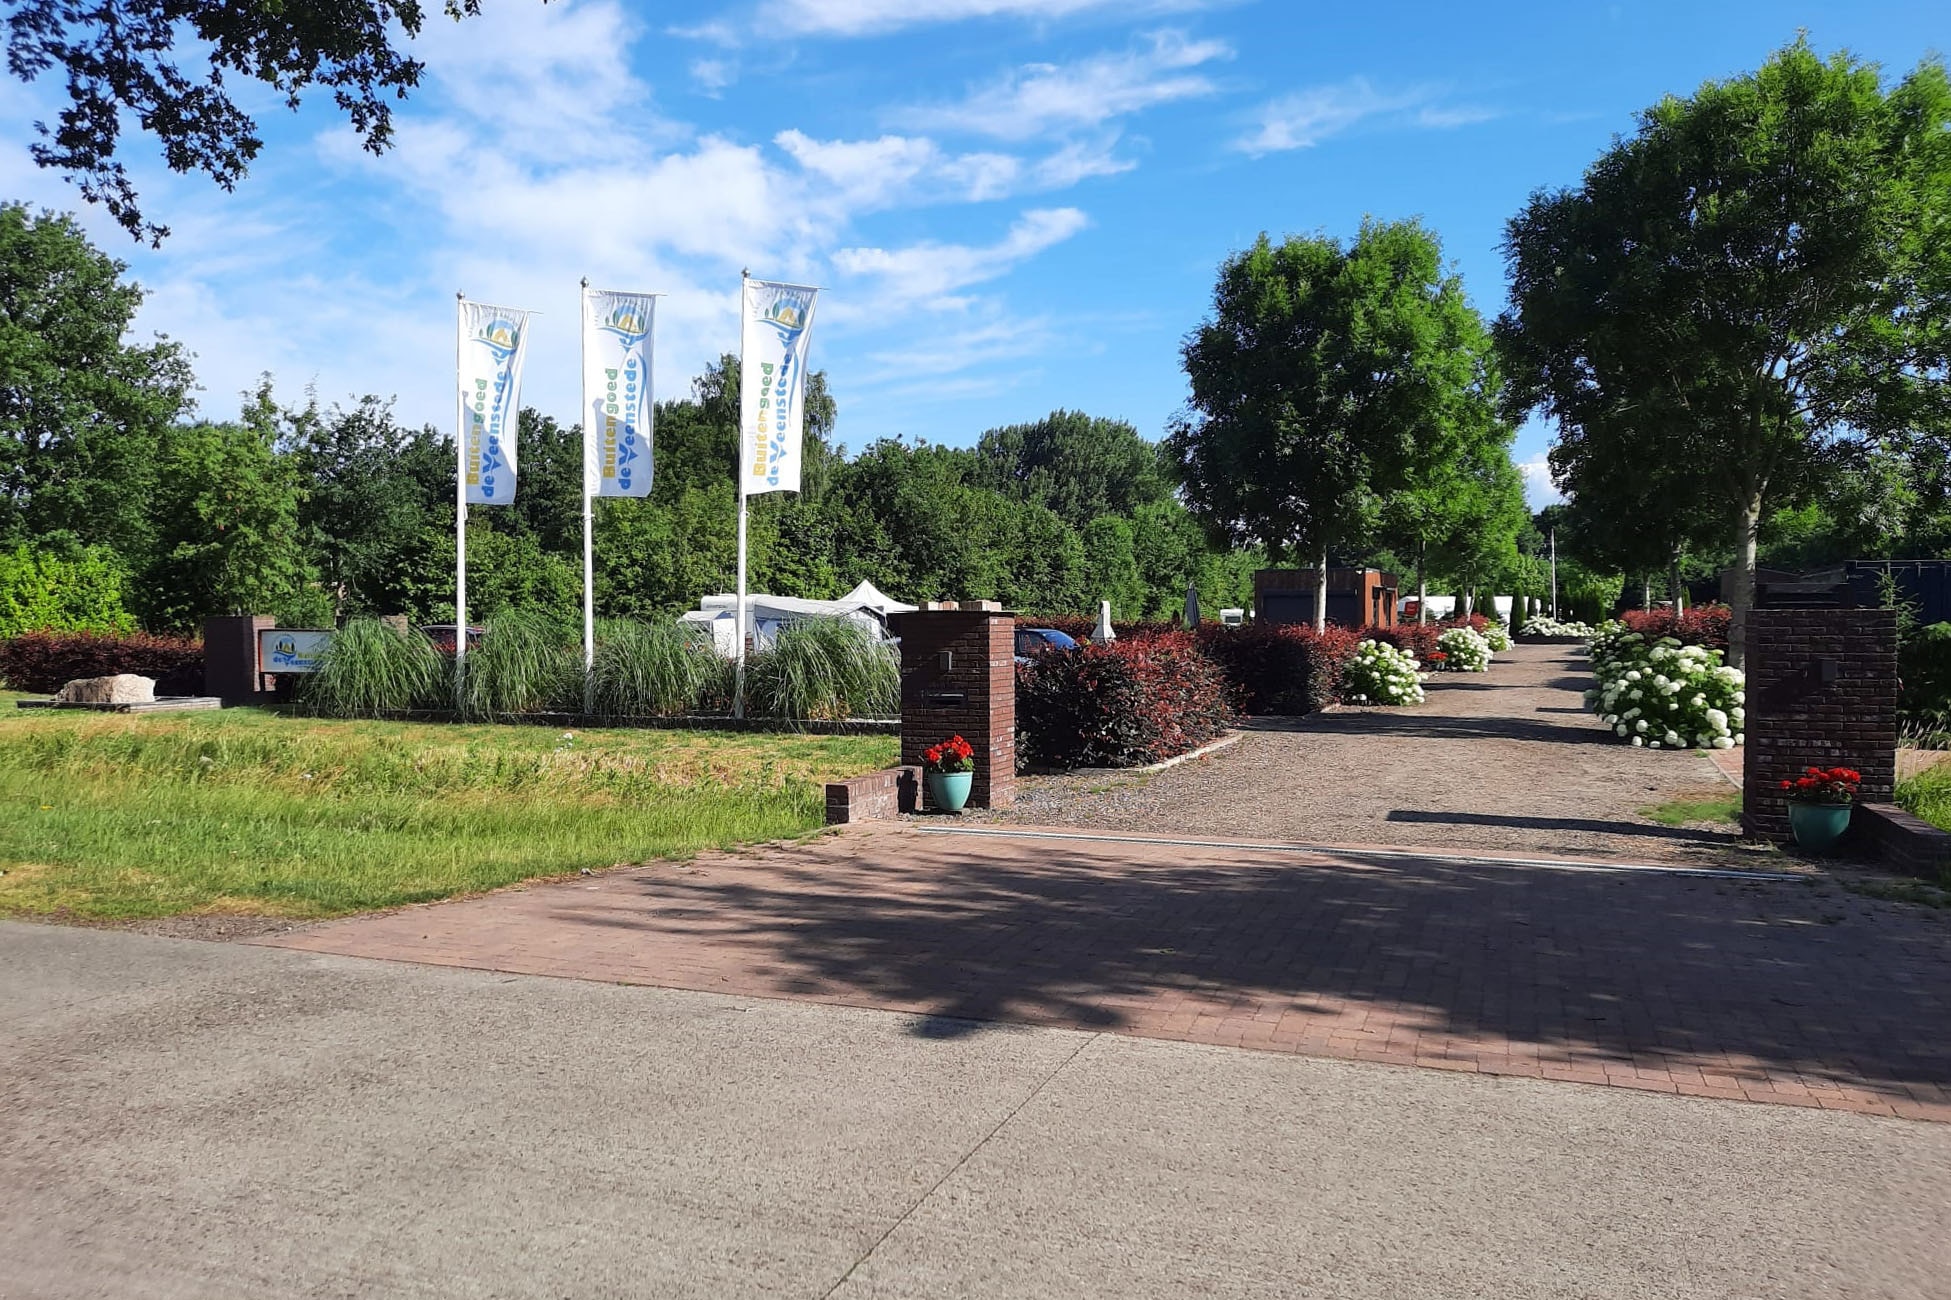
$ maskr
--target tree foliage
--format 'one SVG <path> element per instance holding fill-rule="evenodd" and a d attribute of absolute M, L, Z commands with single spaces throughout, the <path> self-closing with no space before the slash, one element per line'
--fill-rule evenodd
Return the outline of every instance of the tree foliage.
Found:
<path fill-rule="evenodd" d="M 1188 338 L 1182 351 L 1191 389 L 1190 405 L 1166 441 L 1191 508 L 1216 537 L 1235 545 L 1257 545 L 1277 559 L 1304 557 L 1326 568 L 1328 553 L 1364 544 L 1377 522 L 1381 501 L 1457 458 L 1470 429 L 1480 438 L 1493 424 L 1488 407 L 1494 385 L 1485 330 L 1454 275 L 1446 272 L 1436 237 L 1415 223 L 1366 223 L 1351 245 L 1326 237 L 1291 238 L 1276 247 L 1265 237 L 1221 266 L 1211 318 Z M 1316 626 L 1325 620 L 1325 587 L 1320 584 Z"/>
<path fill-rule="evenodd" d="M 160 339 L 148 344 L 124 342 L 143 293 L 122 278 L 126 265 L 95 250 L 71 217 L 30 213 L 23 204 L 0 204 L 0 543 L 62 533 L 86 545 L 104 545 L 124 554 L 140 554 L 147 545 L 148 516 L 159 438 L 185 411 L 193 379 L 178 345 Z"/>
<path fill-rule="evenodd" d="M 1659 474 L 1666 457 L 1701 480 L 1721 518 L 1717 540 L 1734 551 L 1731 591 L 1737 654 L 1765 512 L 1806 494 L 1824 451 L 1842 441 L 1906 438 L 1945 428 L 1951 273 L 1951 85 L 1941 64 L 1926 61 L 1887 91 L 1876 67 L 1840 53 L 1825 60 L 1800 39 L 1751 74 L 1703 85 L 1691 98 L 1669 97 L 1641 115 L 1638 132 L 1607 149 L 1573 190 L 1537 193 L 1507 229 L 1512 301 L 1496 332 L 1513 379 L 1513 409 L 1543 409 L 1562 429 L 1554 464 L 1624 530 L 1637 500 L 1617 482 L 1621 467 Z"/>
<path fill-rule="evenodd" d="M 215 0 L 8 0 L 6 24 L 8 70 L 29 83 L 52 71 L 64 79 L 67 102 L 52 125 L 36 122 L 41 139 L 31 150 L 36 164 L 65 173 L 89 203 L 101 203 L 130 234 L 159 244 L 168 228 L 146 219 L 120 153 L 124 123 L 131 119 L 154 138 L 165 162 L 176 172 L 203 171 L 225 190 L 233 189 L 263 147 L 255 121 L 231 95 L 230 78 L 252 79 L 272 89 L 294 110 L 313 86 L 327 88 L 367 150 L 379 154 L 392 137 L 391 103 L 417 85 L 424 66 L 396 49 L 396 40 L 420 33 L 428 10 L 417 0 L 340 0 L 334 3 L 255 4 Z M 457 18 L 478 12 L 478 0 L 445 0 L 445 12 Z"/>

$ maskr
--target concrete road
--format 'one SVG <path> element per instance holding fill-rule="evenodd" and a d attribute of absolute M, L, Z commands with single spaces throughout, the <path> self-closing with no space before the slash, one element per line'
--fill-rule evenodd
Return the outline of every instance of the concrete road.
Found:
<path fill-rule="evenodd" d="M 993 1028 L 969 1035 L 902 1014 L 400 964 L 53 927 L 0 925 L 0 1294 L 9 1297 L 1055 1297 L 1938 1297 L 1950 1294 L 1951 1125 L 1332 1061 L 1062 1030 Z"/>

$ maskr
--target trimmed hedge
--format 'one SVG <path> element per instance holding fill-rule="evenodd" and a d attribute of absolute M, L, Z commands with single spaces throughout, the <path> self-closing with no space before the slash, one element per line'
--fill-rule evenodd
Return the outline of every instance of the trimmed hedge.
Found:
<path fill-rule="evenodd" d="M 1697 645 L 1725 652 L 1729 649 L 1732 610 L 1726 605 L 1717 604 L 1694 607 L 1677 616 L 1671 609 L 1627 610 L 1619 618 L 1629 629 L 1644 636 L 1650 644 L 1664 637 L 1672 637 L 1685 645 Z"/>
<path fill-rule="evenodd" d="M 1198 650 L 1195 637 L 1184 631 L 1121 639 L 1105 645 L 1085 644 L 1074 650 L 1049 653 L 1017 669 L 1016 714 L 1018 762 L 1058 768 L 1142 766 L 1187 752 L 1219 736 L 1230 719 L 1226 679 L 1216 663 Z"/>
<path fill-rule="evenodd" d="M 1199 648 L 1219 665 L 1227 680 L 1231 702 L 1238 712 L 1253 715 L 1301 715 L 1316 712 L 1338 698 L 1342 670 L 1354 653 L 1360 638 L 1356 632 L 1333 624 L 1319 635 L 1309 626 L 1256 623 L 1238 627 L 1203 625 L 1196 632 Z"/>
<path fill-rule="evenodd" d="M 203 693 L 203 648 L 200 641 L 141 633 L 122 635 L 81 632 L 34 632 L 0 640 L 0 680 L 14 690 L 52 694 L 70 680 L 127 673 L 155 678 L 159 695 L 193 695 Z"/>
<path fill-rule="evenodd" d="M 1406 623 L 1390 627 L 1371 626 L 1362 629 L 1358 639 L 1371 639 L 1407 652 L 1424 665 L 1430 664 L 1442 632 L 1447 630 L 1448 624 L 1432 622 L 1428 624 Z"/>

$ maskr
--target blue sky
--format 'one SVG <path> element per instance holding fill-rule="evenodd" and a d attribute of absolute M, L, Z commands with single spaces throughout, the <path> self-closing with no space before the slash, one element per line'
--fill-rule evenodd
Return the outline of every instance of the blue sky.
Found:
<path fill-rule="evenodd" d="M 176 231 L 159 253 L 137 247 L 94 212 L 82 219 L 152 293 L 138 324 L 181 340 L 196 353 L 205 412 L 226 417 L 261 370 L 272 373 L 282 399 L 395 395 L 403 419 L 452 424 L 453 293 L 538 310 L 524 400 L 565 420 L 576 413 L 576 284 L 665 293 L 658 329 L 660 394 L 679 394 L 708 359 L 735 347 L 738 270 L 825 285 L 813 348 L 840 404 L 840 439 L 853 448 L 887 434 L 965 445 L 986 428 L 1067 407 L 1126 419 L 1154 438 L 1185 399 L 1177 344 L 1205 313 L 1216 264 L 1262 232 L 1352 234 L 1364 216 L 1421 218 L 1441 236 L 1479 309 L 1492 316 L 1502 304 L 1501 226 L 1534 188 L 1563 186 L 1657 97 L 1753 67 L 1803 27 L 1822 51 L 1845 47 L 1898 75 L 1951 38 L 1943 2 L 1305 5 L 1262 0 L 757 0 L 649 5 L 603 0 L 484 0 L 485 16 L 457 25 L 435 15 L 415 50 L 429 65 L 423 89 L 399 111 L 397 147 L 379 159 L 363 154 L 323 101 L 296 114 L 253 94 L 269 148 L 236 193 L 163 171 L 130 139 L 150 214 Z M 62 209 L 79 207 L 70 188 L 27 162 L 28 120 L 52 114 L 51 90 L 0 81 L 0 194 Z M 1517 449 L 1535 476 L 1549 430 L 1529 427 Z"/>

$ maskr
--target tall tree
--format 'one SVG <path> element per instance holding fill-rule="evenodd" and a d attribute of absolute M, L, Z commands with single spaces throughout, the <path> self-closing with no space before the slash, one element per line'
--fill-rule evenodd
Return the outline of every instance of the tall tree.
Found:
<path fill-rule="evenodd" d="M 69 100 L 53 125 L 35 123 L 42 140 L 31 149 L 36 164 L 66 173 L 89 203 L 100 203 L 133 235 L 159 243 L 169 230 L 145 218 L 119 152 L 123 125 L 132 120 L 155 139 L 167 164 L 178 173 L 201 169 L 225 190 L 231 190 L 263 147 L 253 117 L 231 97 L 228 77 L 261 81 L 294 109 L 311 86 L 327 87 L 367 150 L 380 154 L 392 140 L 391 104 L 418 84 L 423 65 L 395 48 L 397 38 L 418 36 L 428 9 L 417 0 L 342 0 L 336 3 L 236 3 L 231 0 L 7 0 L 7 70 L 26 82 L 58 68 Z M 444 10 L 455 19 L 478 12 L 478 0 L 445 0 Z"/>
<path fill-rule="evenodd" d="M 409 595 L 408 573 L 417 569 L 437 569 L 427 549 L 431 536 L 452 533 L 454 455 L 452 444 L 433 429 L 406 430 L 393 420 L 389 404 L 370 396 L 350 408 L 321 412 L 314 403 L 285 417 L 289 428 L 280 445 L 306 489 L 297 509 L 303 545 L 333 600 L 335 614 L 420 612 Z"/>
<path fill-rule="evenodd" d="M 1938 62 L 1925 62 L 1887 91 L 1876 67 L 1840 53 L 1825 61 L 1800 39 L 1752 74 L 1703 85 L 1691 98 L 1668 98 L 1641 115 L 1637 133 L 1606 150 L 1575 189 L 1538 193 L 1509 225 L 1505 247 L 1512 285 L 1511 305 L 1496 327 L 1518 407 L 1544 410 L 1577 438 L 1619 442 L 1622 457 L 1672 455 L 1666 431 L 1685 429 L 1685 460 L 1719 495 L 1734 561 L 1725 585 L 1735 612 L 1731 658 L 1740 658 L 1762 520 L 1772 500 L 1801 486 L 1824 447 L 1837 441 L 1907 435 L 1945 422 L 1951 275 L 1951 82 Z"/>
<path fill-rule="evenodd" d="M 143 295 L 139 287 L 122 279 L 126 265 L 94 249 L 71 217 L 31 213 L 21 204 L 0 204 L 0 539 L 21 540 L 57 533 L 114 548 L 135 566 L 147 553 L 149 508 L 160 437 L 187 408 L 192 375 L 179 346 L 161 338 L 146 344 L 124 341 Z"/>
<path fill-rule="evenodd" d="M 1171 492 L 1157 446 L 1145 440 L 1131 424 L 1061 409 L 1036 422 L 993 429 L 981 435 L 976 448 L 975 484 L 1049 509 L 1079 531 L 1097 517 L 1109 514 L 1131 516 L 1142 505 L 1165 500 Z"/>
<path fill-rule="evenodd" d="M 155 490 L 150 503 L 154 512 L 155 550 L 136 595 L 147 623 L 182 631 L 194 630 L 206 614 L 272 612 L 288 625 L 307 626 L 328 616 L 329 610 L 300 542 L 298 509 L 302 488 L 291 459 L 276 455 L 278 414 L 267 384 L 249 401 L 240 423 L 199 423 L 171 427 L 162 439 Z"/>
<path fill-rule="evenodd" d="M 1418 223 L 1367 223 L 1349 246 L 1327 237 L 1291 238 L 1277 247 L 1265 237 L 1221 266 L 1212 317 L 1189 337 L 1182 350 L 1192 398 L 1165 443 L 1186 490 L 1187 504 L 1215 536 L 1230 544 L 1262 546 L 1276 561 L 1303 555 L 1317 564 L 1316 627 L 1326 626 L 1326 568 L 1330 551 L 1355 543 L 1374 522 L 1377 500 L 1404 486 L 1421 450 L 1451 442 L 1461 409 L 1488 394 L 1487 337 L 1456 276 L 1445 269 L 1438 240 Z"/>

